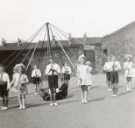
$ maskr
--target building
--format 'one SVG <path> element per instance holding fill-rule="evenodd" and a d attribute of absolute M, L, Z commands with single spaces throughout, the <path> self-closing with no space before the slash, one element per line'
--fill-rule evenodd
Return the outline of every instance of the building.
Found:
<path fill-rule="evenodd" d="M 133 61 L 135 61 L 135 51 L 134 53 L 135 49 L 135 22 L 133 22 L 112 33 L 103 37 L 101 43 L 102 41 L 102 48 L 105 54 L 110 55 L 115 55 L 119 61 L 120 60 L 122 63 L 124 60 L 125 53 L 126 54 L 132 54 L 133 56 Z"/>
<path fill-rule="evenodd" d="M 7 69 L 10 74 L 12 73 L 12 70 L 15 64 L 21 62 L 23 62 L 26 66 L 31 58 L 31 61 L 29 69 L 29 74 L 31 69 L 31 68 L 34 64 L 38 65 L 41 70 L 44 71 L 45 66 L 48 64 L 49 57 L 48 50 L 48 43 L 43 41 L 39 41 L 38 44 L 38 46 L 37 43 L 27 43 L 29 42 L 21 43 L 7 43 L 0 47 L 0 60 L 1 64 L 5 65 Z M 92 63 L 95 70 L 95 71 L 99 71 L 100 68 L 101 70 L 102 60 L 102 51 L 101 46 L 102 46 L 101 42 L 101 38 L 92 38 L 86 37 L 84 38 L 70 38 L 70 41 L 64 40 L 59 41 L 62 45 L 65 50 L 71 59 L 71 60 L 75 65 L 77 62 L 78 56 L 83 52 L 86 56 Z M 67 61 L 68 61 L 63 52 L 59 46 L 57 41 L 53 42 L 52 41 L 52 45 L 53 55 L 54 57 L 56 62 L 60 64 L 62 66 L 66 60 Z M 33 53 L 34 49 L 36 45 L 37 45 L 37 47 L 36 49 L 33 57 L 31 57 Z"/>

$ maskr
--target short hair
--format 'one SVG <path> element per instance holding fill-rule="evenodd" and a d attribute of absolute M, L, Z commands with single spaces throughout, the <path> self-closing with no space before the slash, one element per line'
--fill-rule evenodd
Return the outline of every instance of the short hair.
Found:
<path fill-rule="evenodd" d="M 5 68 L 3 64 L 0 64 L 0 66 L 5 72 Z"/>
<path fill-rule="evenodd" d="M 91 65 L 91 61 L 86 61 L 85 65 L 86 64 L 87 65 Z"/>

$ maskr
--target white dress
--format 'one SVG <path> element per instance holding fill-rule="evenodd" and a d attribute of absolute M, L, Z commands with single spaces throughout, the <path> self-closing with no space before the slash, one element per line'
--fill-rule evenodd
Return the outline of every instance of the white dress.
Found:
<path fill-rule="evenodd" d="M 123 66 L 125 73 L 124 72 L 125 76 L 126 77 L 135 77 L 135 69 L 133 67 L 133 62 L 127 62 L 129 61 L 125 62 Z"/>
<path fill-rule="evenodd" d="M 13 84 L 12 91 L 20 94 L 24 93 L 22 94 L 27 93 L 27 88 L 26 83 L 30 82 L 29 81 L 27 75 L 18 73 L 14 73 L 13 76 Z"/>
<path fill-rule="evenodd" d="M 79 81 L 79 85 L 92 85 L 92 75 L 91 74 L 92 68 L 86 65 L 80 64 L 77 66 L 77 76 Z"/>

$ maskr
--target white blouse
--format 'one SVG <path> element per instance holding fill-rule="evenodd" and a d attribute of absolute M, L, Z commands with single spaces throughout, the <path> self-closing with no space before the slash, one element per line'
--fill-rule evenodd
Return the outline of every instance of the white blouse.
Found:
<path fill-rule="evenodd" d="M 71 67 L 69 66 L 63 66 L 62 69 L 62 73 L 64 73 L 71 74 L 72 72 Z"/>
<path fill-rule="evenodd" d="M 103 70 L 107 72 L 111 72 L 112 70 L 112 62 L 105 62 L 103 69 Z"/>
<path fill-rule="evenodd" d="M 50 64 L 46 66 L 45 73 L 47 75 L 52 75 L 53 73 L 52 69 L 53 70 L 55 71 L 54 74 L 54 75 L 58 75 L 60 72 L 60 66 L 59 65 L 55 63 L 56 64 Z"/>
<path fill-rule="evenodd" d="M 33 78 L 34 77 L 41 77 L 41 75 L 42 75 L 40 70 L 39 69 L 35 69 L 33 70 L 32 71 L 31 77 Z"/>

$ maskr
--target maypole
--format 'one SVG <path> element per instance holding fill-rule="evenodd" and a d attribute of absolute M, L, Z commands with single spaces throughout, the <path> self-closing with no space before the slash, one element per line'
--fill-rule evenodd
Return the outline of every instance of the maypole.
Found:
<path fill-rule="evenodd" d="M 52 59 L 53 58 L 52 51 L 51 42 L 50 35 L 49 26 L 49 22 L 47 22 L 46 25 L 47 36 L 47 40 L 49 45 L 49 55 Z"/>

